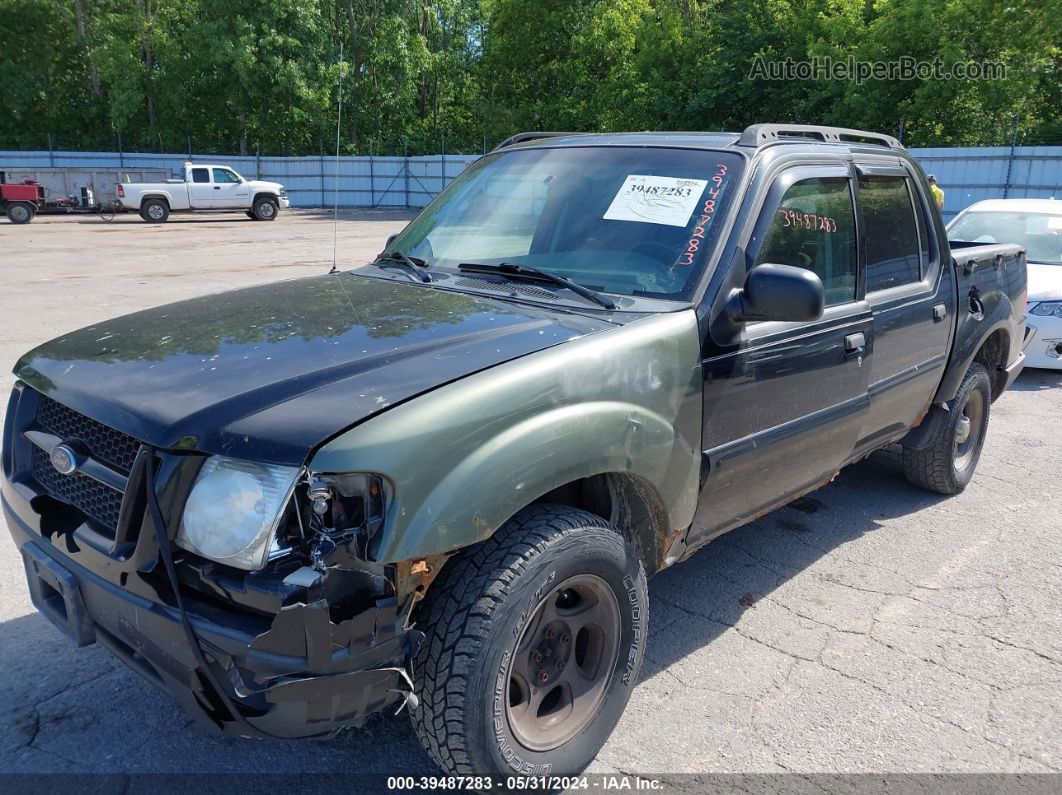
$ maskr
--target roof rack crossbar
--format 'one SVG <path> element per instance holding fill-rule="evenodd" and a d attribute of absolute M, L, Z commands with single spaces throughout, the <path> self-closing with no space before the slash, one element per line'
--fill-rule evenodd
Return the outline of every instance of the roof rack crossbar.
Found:
<path fill-rule="evenodd" d="M 575 135 L 579 135 L 582 133 L 554 131 L 528 131 L 515 134 L 506 139 L 497 145 L 492 151 L 496 151 L 519 143 L 534 140 Z"/>
<path fill-rule="evenodd" d="M 737 141 L 738 145 L 754 147 L 759 147 L 776 141 L 790 139 L 811 138 L 831 143 L 847 142 L 862 142 L 882 145 L 896 149 L 903 149 L 902 145 L 894 136 L 854 129 L 828 126 L 774 123 L 753 124 L 746 128 Z"/>

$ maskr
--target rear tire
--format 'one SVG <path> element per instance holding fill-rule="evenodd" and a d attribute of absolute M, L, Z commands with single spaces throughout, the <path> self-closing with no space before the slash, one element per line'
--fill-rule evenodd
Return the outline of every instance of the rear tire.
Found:
<path fill-rule="evenodd" d="M 164 201 L 157 199 L 148 199 L 142 205 L 140 211 L 141 218 L 149 223 L 165 223 L 168 219 L 170 213 L 169 208 Z"/>
<path fill-rule="evenodd" d="M 18 201 L 7 204 L 6 213 L 9 221 L 14 224 L 25 224 L 31 222 L 35 216 L 35 208 L 30 203 Z"/>
<path fill-rule="evenodd" d="M 414 728 L 425 749 L 442 768 L 452 775 L 571 775 L 589 765 L 614 728 L 636 683 L 645 648 L 648 600 L 645 575 L 637 553 L 612 525 L 592 513 L 557 505 L 536 505 L 522 511 L 487 541 L 460 554 L 446 565 L 420 609 L 418 625 L 427 633 L 412 666 L 421 703 L 410 713 Z"/>
<path fill-rule="evenodd" d="M 265 197 L 260 197 L 254 201 L 252 210 L 255 218 L 261 221 L 272 221 L 276 219 L 278 212 L 278 207 L 273 199 Z"/>
<path fill-rule="evenodd" d="M 982 449 L 989 418 L 991 399 L 991 383 L 987 370 L 979 363 L 973 363 L 967 372 L 954 399 L 948 403 L 949 410 L 946 422 L 938 437 L 932 445 L 924 449 L 903 448 L 903 467 L 905 476 L 910 483 L 928 490 L 951 496 L 963 491 L 972 478 Z"/>

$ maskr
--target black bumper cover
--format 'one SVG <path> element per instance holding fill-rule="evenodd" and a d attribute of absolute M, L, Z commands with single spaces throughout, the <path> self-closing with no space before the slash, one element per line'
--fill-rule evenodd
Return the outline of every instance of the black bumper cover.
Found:
<path fill-rule="evenodd" d="M 410 688 L 404 671 L 421 634 L 404 629 L 395 597 L 377 596 L 368 607 L 335 624 L 325 600 L 283 606 L 265 631 L 241 623 L 223 609 L 200 601 L 187 609 L 190 623 L 212 675 L 205 675 L 185 635 L 177 608 L 131 591 L 80 564 L 30 524 L 37 518 L 23 487 L 4 482 L 3 511 L 14 540 L 23 555 L 31 594 L 36 608 L 80 646 L 98 641 L 136 672 L 166 692 L 206 728 L 226 735 L 292 738 L 329 736 L 400 700 Z M 242 720 L 233 720 L 225 702 L 238 708 Z M 227 689 L 221 699 L 211 681 Z"/>

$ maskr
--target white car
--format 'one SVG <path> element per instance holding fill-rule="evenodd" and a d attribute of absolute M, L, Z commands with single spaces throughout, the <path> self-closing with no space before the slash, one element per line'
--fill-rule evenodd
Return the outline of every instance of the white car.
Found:
<path fill-rule="evenodd" d="M 1062 369 L 1062 202 L 1054 199 L 1000 199 L 977 202 L 957 215 L 947 226 L 949 240 L 988 243 L 1015 243 L 1026 248 L 1028 264 L 1028 319 L 1029 335 L 1026 342 L 1026 367 Z"/>
<path fill-rule="evenodd" d="M 143 219 L 150 223 L 161 223 L 167 220 L 171 212 L 192 211 L 229 211 L 241 209 L 253 220 L 274 221 L 280 209 L 288 209 L 289 201 L 284 185 L 260 180 L 247 180 L 228 166 L 186 162 L 184 166 L 184 178 L 158 183 L 119 183 L 116 187 L 118 199 L 125 208 L 138 211 Z"/>

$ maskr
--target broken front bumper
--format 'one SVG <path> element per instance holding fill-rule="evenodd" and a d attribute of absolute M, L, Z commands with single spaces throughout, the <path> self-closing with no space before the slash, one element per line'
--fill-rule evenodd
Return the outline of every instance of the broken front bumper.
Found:
<path fill-rule="evenodd" d="M 40 611 L 81 646 L 98 641 L 139 674 L 168 693 L 204 726 L 230 736 L 301 737 L 326 736 L 398 701 L 410 690 L 406 667 L 421 635 L 405 629 L 396 597 L 365 590 L 339 607 L 317 597 L 311 583 L 284 585 L 273 616 L 224 604 L 225 600 L 200 590 L 181 586 L 188 618 L 210 673 L 203 671 L 182 627 L 180 613 L 167 586 L 154 537 L 145 519 L 132 552 L 118 560 L 90 543 L 92 536 L 81 532 L 86 526 L 56 532 L 56 520 L 48 516 L 49 500 L 36 493 L 32 479 L 3 479 L 2 509 L 15 542 L 23 555 L 31 596 Z M 215 577 L 215 590 L 232 585 L 221 577 Z M 239 711 L 239 720 L 230 715 L 229 704 Z M 215 683 L 226 692 L 220 698 Z"/>

